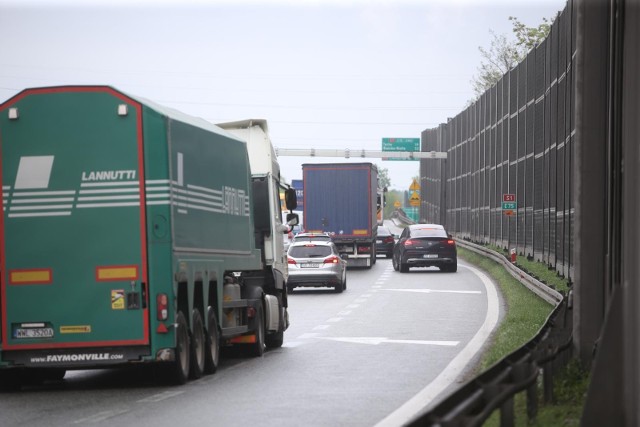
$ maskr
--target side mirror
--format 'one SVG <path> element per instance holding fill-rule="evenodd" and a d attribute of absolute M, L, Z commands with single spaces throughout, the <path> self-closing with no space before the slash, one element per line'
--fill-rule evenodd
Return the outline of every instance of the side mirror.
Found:
<path fill-rule="evenodd" d="M 299 223 L 299 218 L 298 214 L 292 213 L 288 213 L 286 217 L 287 223 L 287 225 L 292 226 L 298 225 Z"/>
<path fill-rule="evenodd" d="M 285 190 L 285 204 L 288 210 L 295 210 L 297 207 L 297 198 L 295 189 L 291 188 L 289 188 Z"/>

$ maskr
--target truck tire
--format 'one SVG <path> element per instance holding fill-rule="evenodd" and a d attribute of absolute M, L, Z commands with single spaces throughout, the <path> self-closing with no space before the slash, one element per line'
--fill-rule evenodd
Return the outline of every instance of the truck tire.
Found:
<path fill-rule="evenodd" d="M 190 366 L 189 377 L 193 379 L 201 378 L 204 372 L 205 364 L 205 354 L 206 344 L 203 321 L 200 312 L 196 309 L 194 309 L 192 315 L 192 323 L 191 338 L 190 342 L 191 346 L 190 351 Z"/>
<path fill-rule="evenodd" d="M 61 381 L 66 374 L 66 370 L 62 368 L 28 368 L 21 371 L 16 371 L 19 372 L 20 383 L 27 385 L 40 385 L 47 381 Z"/>
<path fill-rule="evenodd" d="M 63 380 L 66 374 L 66 369 L 60 368 L 49 368 L 51 369 L 47 369 L 44 375 L 45 380 L 54 381 L 59 381 Z"/>
<path fill-rule="evenodd" d="M 190 343 L 187 323 L 184 315 L 180 310 L 176 317 L 176 337 L 175 360 L 171 362 L 167 372 L 169 381 L 173 384 L 181 385 L 187 382 L 190 370 Z"/>
<path fill-rule="evenodd" d="M 250 344 L 249 343 L 248 354 L 253 357 L 260 357 L 264 355 L 265 340 L 264 313 L 262 303 L 260 303 L 258 307 L 255 319 L 255 333 L 256 339 L 254 343 Z"/>
<path fill-rule="evenodd" d="M 220 351 L 220 344 L 218 326 L 216 318 L 215 311 L 212 307 L 208 307 L 208 317 L 206 338 L 205 361 L 204 373 L 208 375 L 216 372 L 219 363 Z"/>
<path fill-rule="evenodd" d="M 401 262 L 399 264 L 399 268 L 401 273 L 407 273 L 409 271 L 409 267 L 408 265 Z"/>
<path fill-rule="evenodd" d="M 24 377 L 28 380 L 26 381 L 36 384 L 40 384 L 46 381 L 61 381 L 66 374 L 66 369 L 60 368 L 38 368 L 36 369 L 30 369 L 24 373 Z"/>

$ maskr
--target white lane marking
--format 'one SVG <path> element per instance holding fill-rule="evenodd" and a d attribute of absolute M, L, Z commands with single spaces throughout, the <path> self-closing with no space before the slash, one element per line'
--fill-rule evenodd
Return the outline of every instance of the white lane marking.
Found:
<path fill-rule="evenodd" d="M 348 315 L 353 311 L 349 310 L 343 310 L 338 313 L 338 315 L 342 316 L 346 316 Z"/>
<path fill-rule="evenodd" d="M 121 409 L 119 410 L 115 410 L 103 411 L 95 414 L 89 417 L 81 419 L 74 421 L 74 424 L 95 423 L 101 422 L 113 417 L 127 413 L 130 409 Z"/>
<path fill-rule="evenodd" d="M 497 291 L 493 282 L 481 271 L 471 266 L 459 264 L 458 265 L 468 269 L 482 280 L 487 297 L 487 312 L 484 322 L 478 331 L 470 341 L 433 381 L 412 398 L 395 411 L 375 425 L 375 427 L 390 427 L 407 424 L 417 414 L 425 409 L 432 401 L 458 378 L 472 359 L 478 354 L 496 326 L 499 318 L 499 308 Z"/>
<path fill-rule="evenodd" d="M 359 304 L 349 304 L 351 305 L 347 305 L 346 308 L 352 309 L 360 307 L 359 306 Z"/>
<path fill-rule="evenodd" d="M 305 333 L 297 337 L 297 339 L 304 339 L 316 337 L 319 334 L 317 333 Z"/>
<path fill-rule="evenodd" d="M 341 317 L 333 317 L 335 318 L 331 318 L 326 321 L 329 323 L 333 323 L 338 322 L 344 319 Z"/>
<path fill-rule="evenodd" d="M 381 288 L 383 287 L 379 285 L 376 285 L 372 286 L 372 288 Z"/>
<path fill-rule="evenodd" d="M 359 298 L 357 299 L 353 302 L 358 303 L 360 304 L 363 303 L 367 301 L 365 298 Z"/>
<path fill-rule="evenodd" d="M 303 344 L 302 342 L 298 341 L 294 341 L 290 342 L 287 342 L 283 343 L 282 347 L 289 348 L 294 348 L 299 346 Z"/>
<path fill-rule="evenodd" d="M 163 400 L 177 396 L 184 393 L 184 391 L 167 391 L 165 392 L 159 393 L 148 397 L 137 401 L 138 403 L 142 403 L 159 402 Z"/>
<path fill-rule="evenodd" d="M 363 344 L 372 345 L 378 345 L 383 343 L 396 344 L 411 344 L 424 345 L 447 346 L 457 346 L 460 341 L 440 341 L 418 340 L 395 340 L 382 337 L 316 337 L 319 339 L 329 340 L 342 342 Z"/>
<path fill-rule="evenodd" d="M 319 325 L 315 327 L 314 326 L 313 330 L 325 330 L 329 328 L 331 326 L 329 325 Z"/>
<path fill-rule="evenodd" d="M 371 297 L 371 294 L 365 294 L 361 295 L 361 298 L 367 298 Z"/>
<path fill-rule="evenodd" d="M 384 289 L 382 290 L 393 291 L 405 292 L 422 293 L 447 293 L 468 294 L 481 294 L 481 291 L 470 291 L 446 290 L 424 289 Z"/>

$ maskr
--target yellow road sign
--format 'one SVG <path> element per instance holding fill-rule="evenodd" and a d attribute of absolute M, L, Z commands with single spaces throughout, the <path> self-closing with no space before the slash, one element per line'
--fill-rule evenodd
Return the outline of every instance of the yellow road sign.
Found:
<path fill-rule="evenodd" d="M 416 191 L 416 190 L 420 190 L 421 187 L 420 186 L 416 179 L 413 179 L 412 183 L 409 188 L 409 190 Z"/>
<path fill-rule="evenodd" d="M 401 203 L 399 201 L 395 201 L 394 203 L 394 207 L 397 208 L 401 207 Z"/>
<path fill-rule="evenodd" d="M 415 207 L 420 205 L 420 197 L 417 192 L 414 191 L 409 199 L 409 205 Z"/>

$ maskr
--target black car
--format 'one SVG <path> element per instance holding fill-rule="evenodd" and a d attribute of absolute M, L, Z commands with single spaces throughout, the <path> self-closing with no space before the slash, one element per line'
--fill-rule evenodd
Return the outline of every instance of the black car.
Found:
<path fill-rule="evenodd" d="M 405 228 L 394 248 L 392 261 L 394 269 L 401 272 L 408 272 L 410 267 L 426 267 L 437 266 L 441 271 L 450 272 L 457 272 L 457 254 L 455 240 L 447 233 L 442 225 L 434 224 L 414 224 Z"/>
<path fill-rule="evenodd" d="M 391 258 L 393 253 L 393 249 L 395 242 L 395 237 L 387 227 L 383 226 L 377 226 L 376 251 L 376 255 L 384 255 L 388 258 Z"/>

